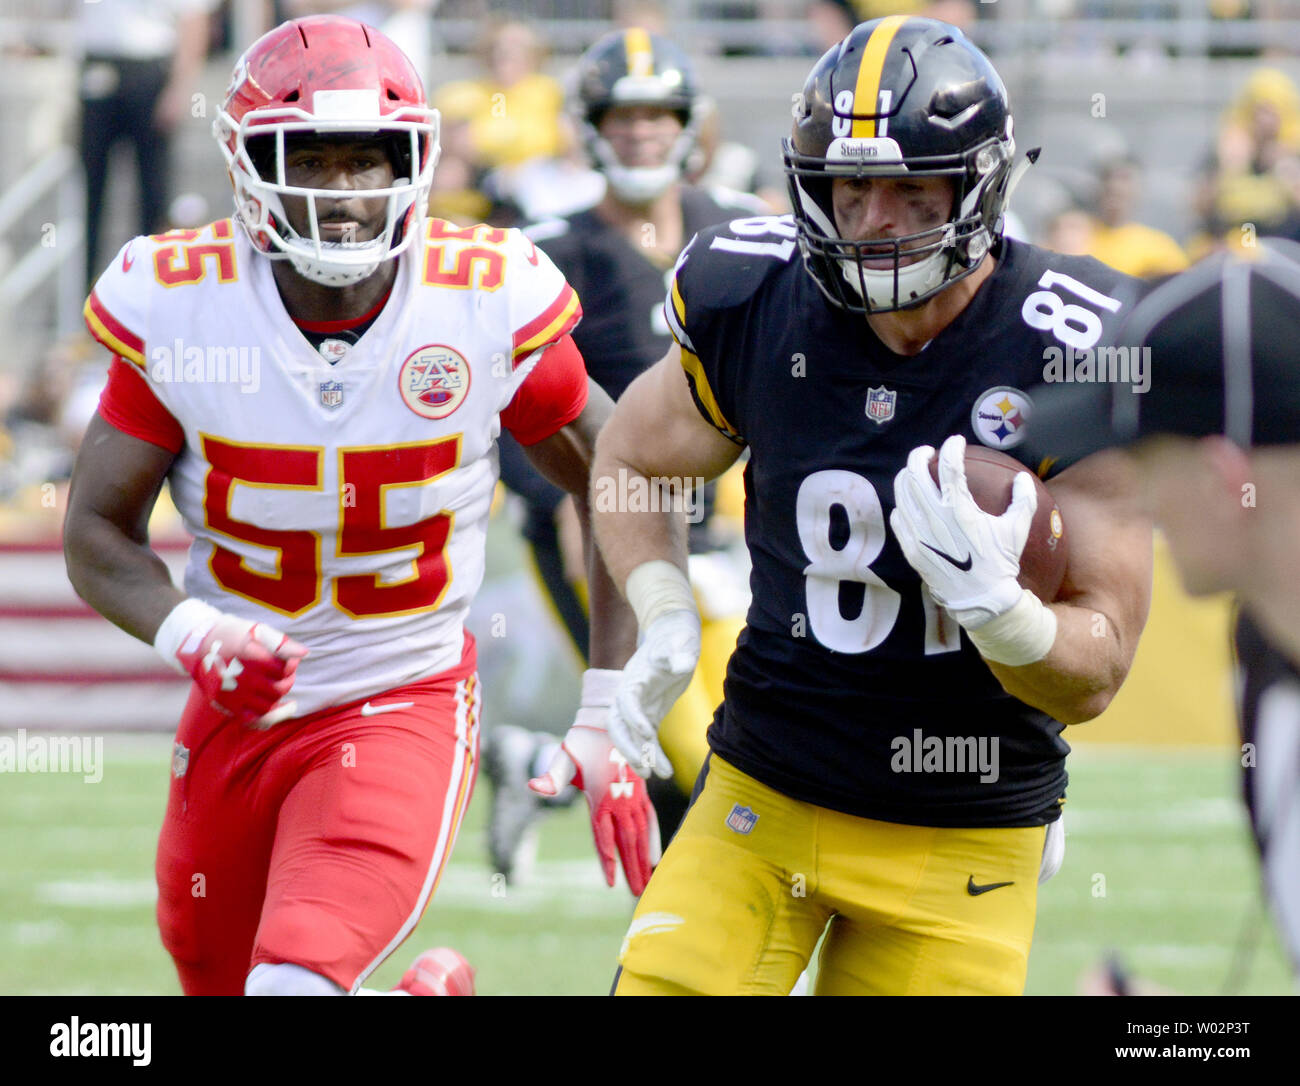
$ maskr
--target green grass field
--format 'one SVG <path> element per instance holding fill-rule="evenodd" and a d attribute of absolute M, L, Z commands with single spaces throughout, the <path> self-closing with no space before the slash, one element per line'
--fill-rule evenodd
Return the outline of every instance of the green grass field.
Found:
<path fill-rule="evenodd" d="M 1258 902 L 1256 865 L 1248 841 L 1230 753 L 1091 748 L 1075 753 L 1067 812 L 1068 846 L 1063 870 L 1042 891 L 1028 983 L 1029 994 L 1073 994 L 1081 972 L 1110 948 L 1119 952 L 1134 973 L 1171 989 L 1196 995 L 1223 992 L 1244 927 L 1257 935 L 1241 994 L 1291 992 L 1282 950 Z M 174 970 L 159 942 L 153 916 L 153 853 L 165 797 L 171 744 L 165 737 L 108 737 L 103 781 L 89 785 L 76 776 L 4 774 L 0 786 L 0 994 L 135 994 L 179 992 Z M 476 965 L 480 994 L 590 994 L 606 992 L 632 903 L 624 887 L 606 889 L 594 858 L 584 808 L 549 814 L 533 879 L 502 894 L 487 862 L 484 831 L 489 792 L 486 783 L 476 794 L 453 860 L 423 921 L 411 938 L 372 978 L 373 987 L 390 988 L 417 951 L 437 944 L 455 945 Z"/>

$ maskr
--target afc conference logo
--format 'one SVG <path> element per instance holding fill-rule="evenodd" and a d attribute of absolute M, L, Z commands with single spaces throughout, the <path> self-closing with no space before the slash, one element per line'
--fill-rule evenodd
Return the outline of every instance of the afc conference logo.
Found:
<path fill-rule="evenodd" d="M 983 445 L 999 450 L 1004 450 L 1018 445 L 1025 440 L 1025 426 L 1032 412 L 1032 400 L 1022 391 L 1010 386 L 996 386 L 983 392 L 976 400 L 971 413 L 971 427 Z"/>
<path fill-rule="evenodd" d="M 403 362 L 398 376 L 400 393 L 408 408 L 421 417 L 434 420 L 444 419 L 453 413 L 467 397 L 471 381 L 469 363 L 457 351 L 444 345 L 433 344 L 420 347 Z"/>

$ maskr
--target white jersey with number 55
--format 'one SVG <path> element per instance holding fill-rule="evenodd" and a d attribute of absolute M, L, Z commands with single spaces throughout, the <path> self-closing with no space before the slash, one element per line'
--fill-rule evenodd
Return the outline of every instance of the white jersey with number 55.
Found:
<path fill-rule="evenodd" d="M 464 615 L 483 577 L 485 532 L 497 473 L 496 440 L 504 422 L 525 444 L 542 439 L 576 417 L 585 402 L 586 379 L 547 380 L 547 348 L 569 333 L 582 314 L 576 295 L 550 261 L 519 232 L 427 221 L 421 243 L 401 254 L 392 294 L 356 344 L 336 346 L 333 363 L 312 345 L 284 310 L 268 259 L 252 251 L 243 233 L 223 219 L 204 228 L 133 239 L 99 280 L 84 310 L 89 329 L 120 358 L 100 410 L 110 423 L 179 452 L 169 475 L 172 497 L 193 537 L 184 586 L 187 593 L 226 612 L 269 623 L 311 648 L 298 670 L 293 692 L 301 713 L 359 699 L 447 669 L 461 659 Z"/>

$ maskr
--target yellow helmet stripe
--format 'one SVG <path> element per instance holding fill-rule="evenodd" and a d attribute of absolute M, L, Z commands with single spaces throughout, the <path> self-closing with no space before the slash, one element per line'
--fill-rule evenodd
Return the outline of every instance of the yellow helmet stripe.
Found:
<path fill-rule="evenodd" d="M 625 48 L 627 57 L 629 74 L 639 77 L 654 75 L 654 57 L 649 33 L 641 28 L 629 28 L 625 33 Z"/>
<path fill-rule="evenodd" d="M 878 112 L 878 99 L 881 77 L 890 46 L 897 32 L 908 19 L 905 14 L 885 17 L 869 38 L 859 66 L 852 111 L 857 114 Z M 853 121 L 850 135 L 854 138 L 871 138 L 877 136 L 877 121 L 873 119 L 861 119 Z"/>

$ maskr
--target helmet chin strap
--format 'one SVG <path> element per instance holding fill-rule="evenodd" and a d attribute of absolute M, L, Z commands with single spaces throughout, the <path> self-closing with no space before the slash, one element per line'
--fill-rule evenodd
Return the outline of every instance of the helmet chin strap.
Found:
<path fill-rule="evenodd" d="M 613 165 L 604 171 L 610 187 L 617 197 L 630 204 L 642 204 L 655 199 L 669 189 L 680 178 L 680 171 L 672 166 L 631 168 Z"/>
<path fill-rule="evenodd" d="M 309 280 L 324 286 L 335 287 L 349 286 L 364 280 L 376 271 L 384 259 L 382 255 L 375 260 L 364 264 L 346 263 L 334 263 L 323 258 L 319 259 L 313 256 L 308 258 L 289 250 L 287 254 L 289 262 L 296 272 Z M 321 242 L 321 249 L 327 256 L 331 250 L 354 252 L 377 248 L 375 242 L 352 243 Z"/>
<path fill-rule="evenodd" d="M 590 146 L 600 172 L 604 174 L 611 189 L 618 198 L 630 204 L 644 204 L 660 196 L 682 177 L 683 165 L 694 145 L 694 134 L 687 128 L 675 141 L 663 165 L 654 167 L 626 167 L 621 164 L 608 140 L 599 137 L 592 140 Z"/>

